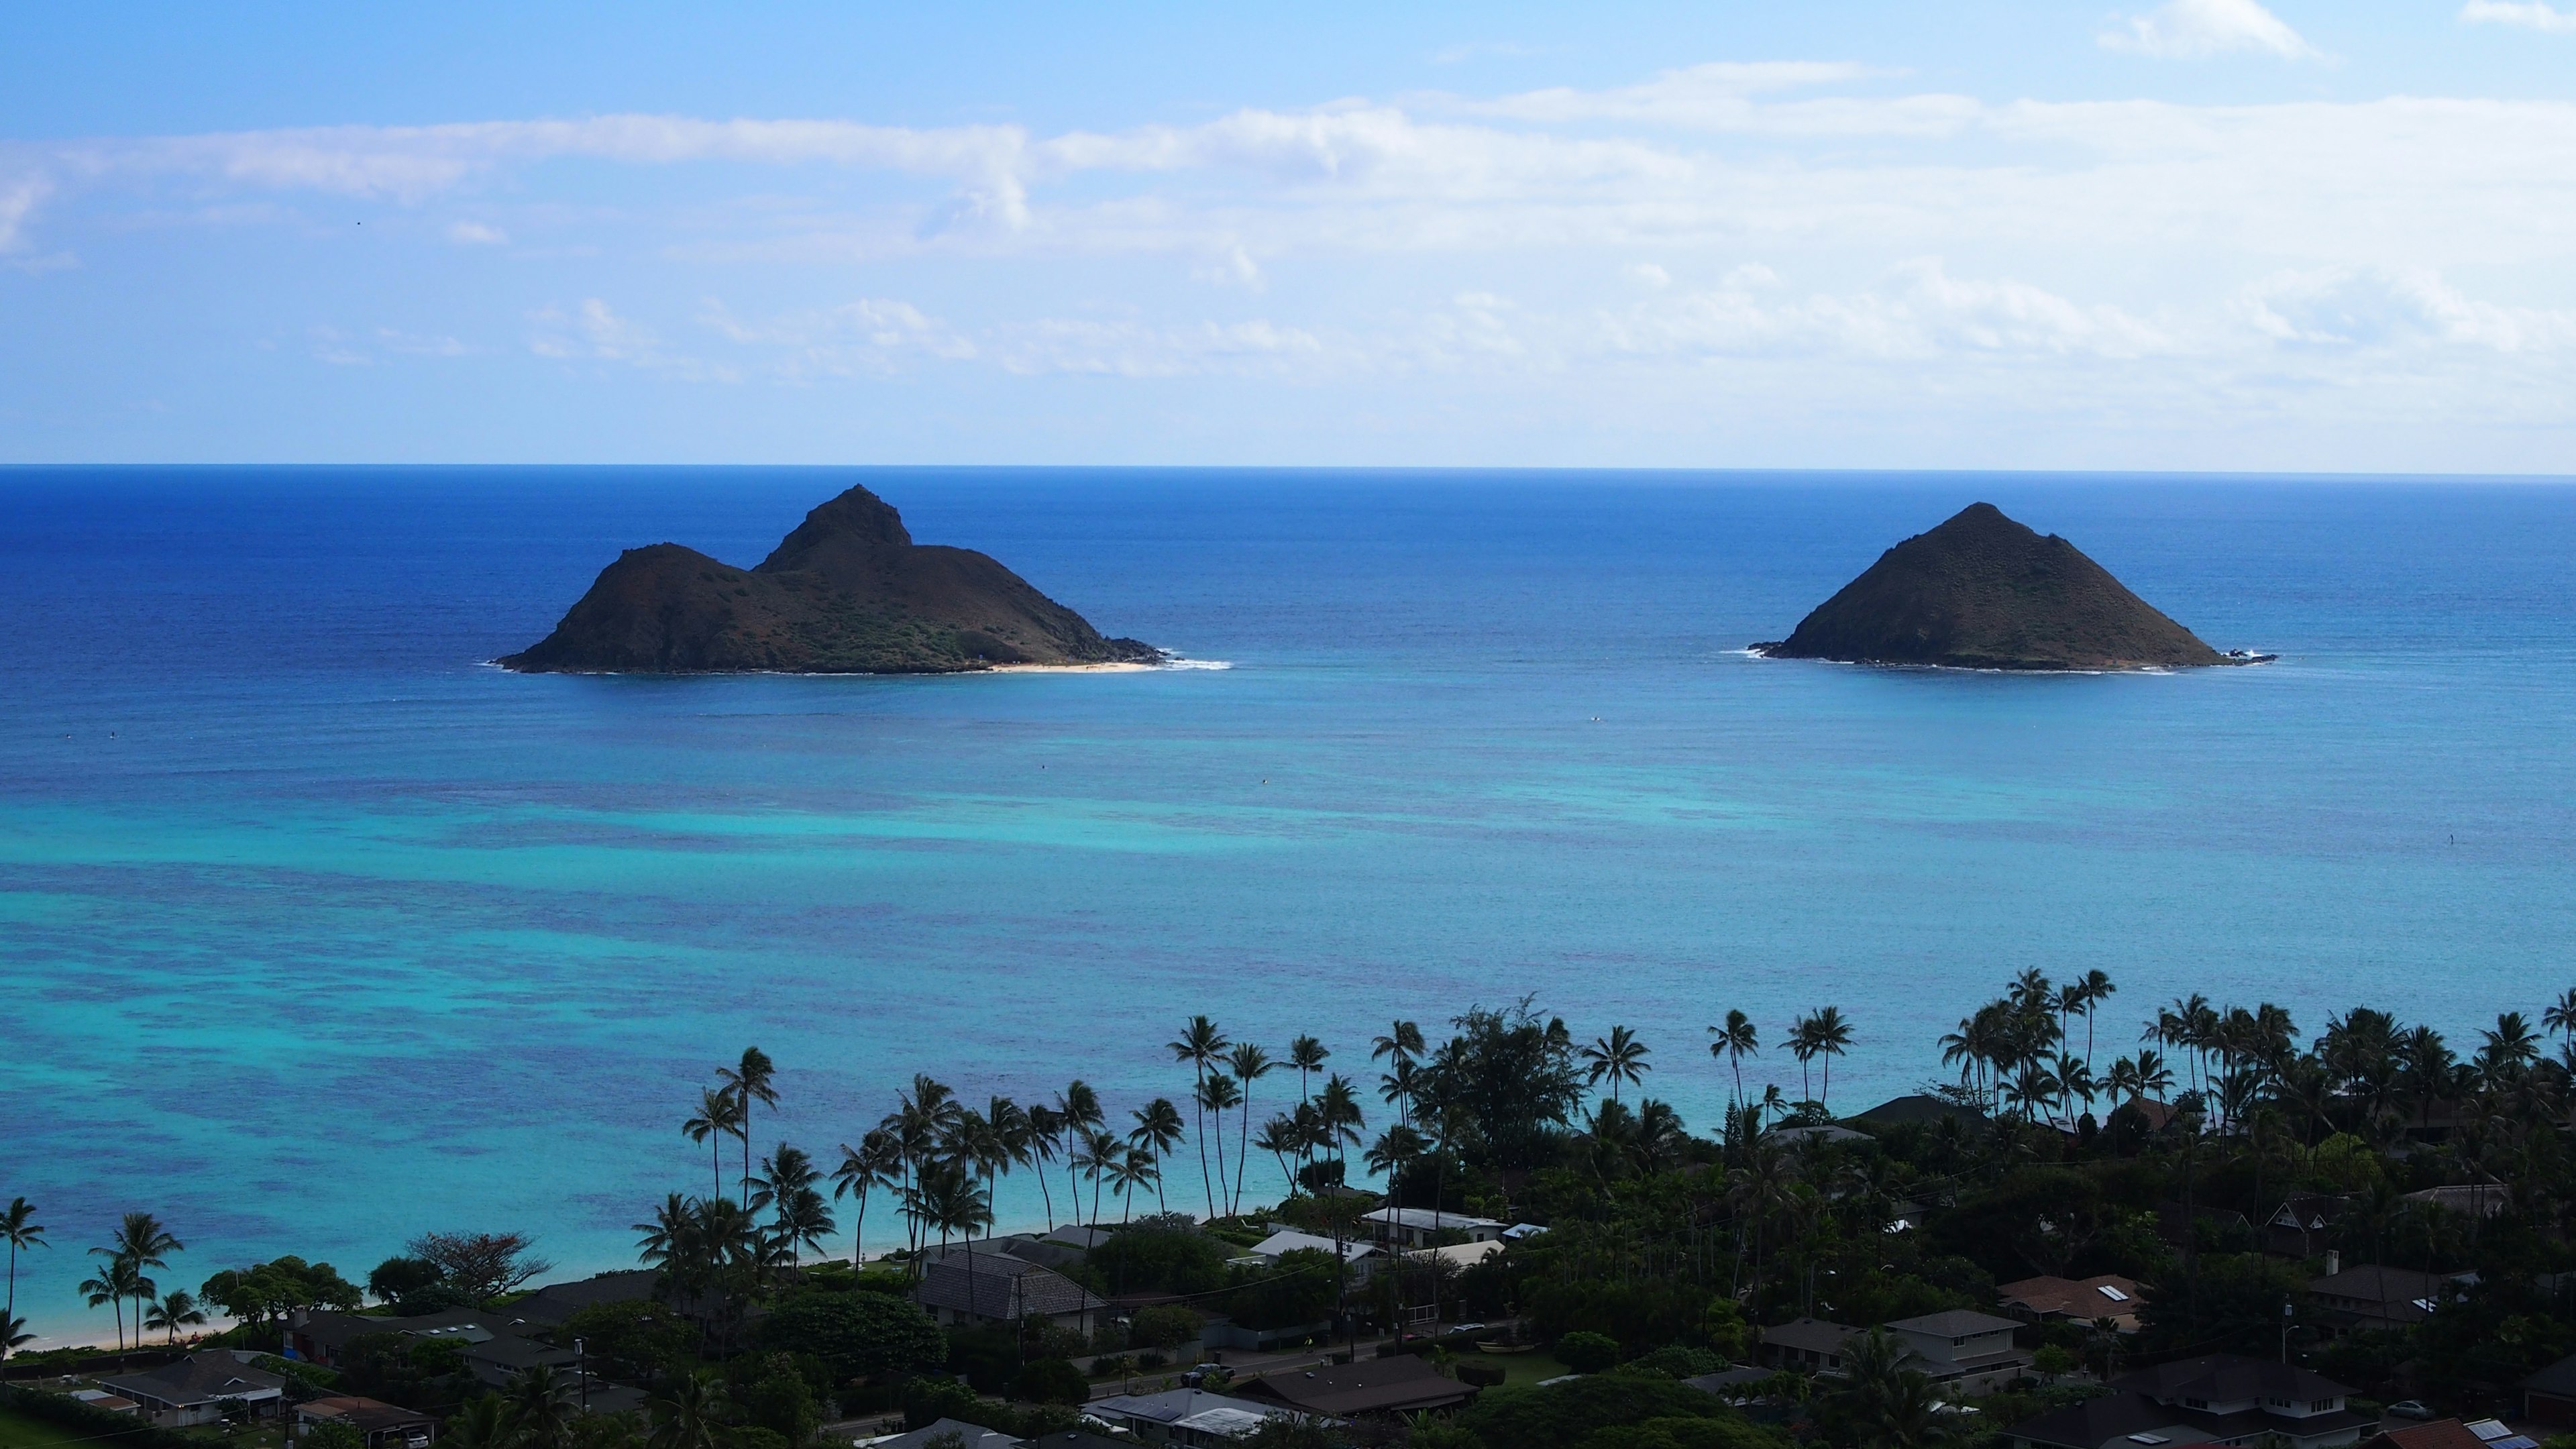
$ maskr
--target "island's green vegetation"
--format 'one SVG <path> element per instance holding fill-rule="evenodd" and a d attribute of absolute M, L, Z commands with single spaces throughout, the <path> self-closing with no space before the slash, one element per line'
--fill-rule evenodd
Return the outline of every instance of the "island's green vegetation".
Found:
<path fill-rule="evenodd" d="M 790 1143 L 756 1151 L 757 1115 L 779 1105 L 775 1066 L 755 1048 L 721 1071 L 678 1128 L 705 1149 L 706 1194 L 673 1192 L 637 1225 L 652 1292 L 580 1306 L 545 1336 L 581 1344 L 595 1384 L 642 1390 L 641 1410 L 581 1414 L 577 1377 L 539 1364 L 497 1390 L 477 1378 L 457 1341 L 403 1333 L 396 1316 L 512 1304 L 546 1268 L 519 1234 L 425 1233 L 355 1286 L 330 1266 L 287 1257 L 215 1273 L 192 1300 L 153 1279 L 182 1247 L 151 1213 L 125 1217 L 85 1291 L 116 1318 L 115 1352 L 175 1342 L 200 1301 L 237 1322 L 202 1342 L 269 1348 L 300 1315 L 376 1301 L 388 1329 L 351 1338 L 330 1370 L 275 1362 L 295 1395 L 359 1393 L 438 1413 L 461 1449 L 796 1449 L 828 1423 L 899 1411 L 914 1426 L 948 1417 L 1024 1436 L 1071 1424 L 1088 1397 L 1172 1383 L 1216 1325 L 1291 1337 L 1274 1353 L 1229 1355 L 1235 1390 L 1267 1363 L 1313 1366 L 1329 1353 L 1416 1353 L 1479 1394 L 1444 1412 L 1267 1427 L 1254 1444 L 1412 1443 L 1426 1449 L 1784 1449 L 1793 1441 L 1870 1449 L 1966 1448 L 2141 1365 L 2222 1351 L 2294 1359 L 2350 1388 L 2357 1409 L 2404 1397 L 2456 1412 L 2504 1408 L 2521 1378 L 2576 1352 L 2576 1160 L 2568 1152 L 2576 990 L 2533 1018 L 2508 1010 L 2468 1042 L 2359 1006 L 2306 1033 L 2278 1006 L 2220 1007 L 2198 995 L 2122 1013 L 2102 972 L 2060 984 L 2028 971 L 1938 1043 L 1949 1075 L 1880 1110 L 1834 1118 L 1834 1064 L 1870 1044 L 1865 1020 L 1828 1005 L 1794 1021 L 1776 1047 L 1744 1012 L 1726 1012 L 1685 1069 L 1617 1024 L 1587 1042 L 1530 1002 L 1464 1010 L 1439 1037 L 1399 1021 L 1368 1043 L 1365 1070 L 1307 1036 L 1273 1053 L 1193 1017 L 1168 1045 L 1187 1096 L 1113 1105 L 1079 1079 L 1037 1104 L 990 1096 L 978 1107 L 926 1076 L 822 1163 Z M 1879 1326 L 1950 1309 L 1995 1313 L 2003 1283 L 2101 1276 L 2131 1284 L 2130 1311 L 2030 1322 L 2010 1381 L 1936 1386 Z M 1035 1246 L 1065 1283 L 1110 1302 L 1080 1328 L 1041 1314 L 938 1323 L 921 1307 L 945 1257 Z M 1354 1245 L 1377 1207 L 1438 1210 L 1437 1244 L 1525 1225 L 1488 1257 L 1408 1253 L 1363 1276 L 1346 1248 L 1247 1252 L 1281 1225 Z M 1858 1327 L 1841 1372 L 1743 1371 L 1719 1389 L 1689 1382 L 1759 1358 L 1761 1326 L 1805 1318 Z M 2419 1312 L 2375 1321 L 2311 1291 L 2338 1264 L 2432 1274 Z M 1049 1223 L 1089 1229 L 1038 1245 L 994 1238 L 996 1188 L 1028 1173 Z M 1679 1069 L 1715 1074 L 1728 1099 L 1713 1132 L 1696 1136 L 1652 1085 Z M 87 1423 L 54 1395 L 15 1392 L 10 1423 Z M 48 1245 L 23 1199 L 0 1216 L 13 1255 Z M 1293 1186 L 1284 1202 L 1246 1205 L 1254 1153 Z"/>

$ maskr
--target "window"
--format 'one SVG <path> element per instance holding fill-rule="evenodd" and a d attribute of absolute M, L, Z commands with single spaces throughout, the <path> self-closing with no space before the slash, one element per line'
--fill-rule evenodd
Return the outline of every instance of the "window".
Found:
<path fill-rule="evenodd" d="M 2330 1412 L 2338 1406 L 2338 1400 L 2332 1399 L 2322 1399 L 2309 1402 L 2309 1412 L 2316 1413 Z"/>
<path fill-rule="evenodd" d="M 2124 1303 L 2129 1301 L 2129 1295 L 2117 1288 L 2107 1285 L 2097 1285 L 2096 1291 L 2105 1298 L 2115 1303 Z"/>

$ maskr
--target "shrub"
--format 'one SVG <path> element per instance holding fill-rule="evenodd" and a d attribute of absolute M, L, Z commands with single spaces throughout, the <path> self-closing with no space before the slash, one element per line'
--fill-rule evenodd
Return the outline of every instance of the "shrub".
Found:
<path fill-rule="evenodd" d="M 790 1353 L 810 1354 L 822 1361 L 834 1380 L 908 1374 L 943 1364 L 950 1348 L 935 1324 L 915 1305 L 875 1293 L 798 1292 L 779 1304 L 761 1324 L 763 1344 Z"/>
<path fill-rule="evenodd" d="M 1602 1374 L 1544 1387 L 1510 1387 L 1488 1390 L 1456 1417 L 1459 1425 L 1475 1433 L 1488 1449 L 1566 1449 L 1602 1427 L 1642 1424 L 1650 1420 L 1700 1418 L 1741 1419 L 1712 1396 L 1675 1381 L 1640 1375 Z"/>
<path fill-rule="evenodd" d="M 1597 1373 L 1608 1368 L 1618 1361 L 1619 1345 L 1617 1340 L 1601 1333 L 1582 1330 L 1563 1335 L 1555 1345 L 1556 1355 L 1577 1373 Z"/>
<path fill-rule="evenodd" d="M 1786 1449 L 1786 1437 L 1731 1416 L 1714 1418 L 1680 1417 L 1655 1418 L 1635 1424 L 1598 1429 L 1580 1441 L 1581 1449 Z"/>
<path fill-rule="evenodd" d="M 1021 1370 L 1013 1386 L 1014 1397 L 1025 1402 L 1079 1404 L 1085 1403 L 1089 1395 L 1089 1384 L 1084 1374 L 1065 1357 L 1034 1358 Z"/>
<path fill-rule="evenodd" d="M 790 1445 L 801 1445 L 811 1438 L 823 1419 L 810 1385 L 789 1365 L 776 1366 L 753 1384 L 744 1397 L 745 1407 L 754 1425 L 778 1434 Z"/>
<path fill-rule="evenodd" d="M 307 1449 L 365 1449 L 365 1436 L 356 1426 L 337 1420 L 322 1420 L 306 1426 L 299 1437 L 299 1442 Z"/>
<path fill-rule="evenodd" d="M 1506 1381 L 1507 1373 L 1501 1365 L 1466 1362 L 1457 1365 L 1456 1376 L 1459 1382 L 1477 1387 L 1496 1387 Z"/>
<path fill-rule="evenodd" d="M 1716 1372 L 1725 1367 L 1725 1363 L 1716 1352 L 1675 1344 L 1657 1349 L 1631 1362 L 1628 1369 L 1678 1380 Z"/>
<path fill-rule="evenodd" d="M 1229 1244 L 1176 1222 L 1157 1222 L 1117 1232 L 1089 1252 L 1077 1272 L 1094 1291 L 1109 1295 L 1146 1292 L 1192 1294 L 1215 1292 L 1227 1287 Z"/>
<path fill-rule="evenodd" d="M 1130 1336 L 1139 1345 L 1156 1349 L 1170 1350 L 1198 1340 L 1204 1321 L 1195 1311 L 1176 1305 L 1158 1305 L 1137 1310 L 1131 1321 Z"/>
<path fill-rule="evenodd" d="M 574 1311 L 554 1333 L 555 1342 L 568 1346 L 579 1339 L 593 1368 L 613 1379 L 652 1382 L 693 1361 L 700 1334 L 687 1317 L 659 1302 L 645 1300 L 597 1303 Z"/>

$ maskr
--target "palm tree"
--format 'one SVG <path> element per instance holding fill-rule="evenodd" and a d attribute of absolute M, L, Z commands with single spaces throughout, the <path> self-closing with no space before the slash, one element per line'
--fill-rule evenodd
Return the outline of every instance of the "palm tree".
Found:
<path fill-rule="evenodd" d="M 864 1220 L 869 1192 L 877 1186 L 895 1187 L 901 1180 L 900 1146 L 892 1134 L 881 1128 L 866 1132 L 856 1150 L 843 1143 L 841 1164 L 833 1172 L 835 1201 L 846 1195 L 856 1196 L 857 1218 L 854 1228 L 854 1269 L 864 1264 Z"/>
<path fill-rule="evenodd" d="M 1829 1104 L 1831 1063 L 1834 1058 L 1846 1054 L 1853 1040 L 1852 1028 L 1836 1006 L 1828 1005 L 1807 1020 L 1811 1030 L 1811 1050 L 1824 1058 L 1821 1101 Z"/>
<path fill-rule="evenodd" d="M 1297 1181 L 1288 1161 L 1289 1156 L 1303 1148 L 1304 1135 L 1295 1118 L 1286 1113 L 1273 1113 L 1251 1145 L 1271 1154 L 1281 1169 L 1288 1197 L 1294 1198 L 1298 1190 Z"/>
<path fill-rule="evenodd" d="M 147 1211 L 125 1212 L 107 1247 L 93 1249 L 91 1254 L 111 1260 L 110 1281 L 122 1286 L 122 1296 L 136 1300 L 136 1330 L 140 1339 L 142 1303 L 154 1294 L 158 1286 L 142 1273 L 145 1268 L 167 1268 L 167 1255 L 183 1250 L 184 1245 L 165 1229 L 155 1215 Z M 122 1331 L 123 1315 L 119 1308 L 120 1350 L 123 1345 Z"/>
<path fill-rule="evenodd" d="M 1392 1187 L 1397 1183 L 1403 1168 L 1422 1154 L 1425 1144 L 1420 1134 L 1410 1125 L 1399 1122 L 1389 1126 L 1371 1146 L 1364 1158 L 1364 1165 L 1371 1171 L 1383 1175 Z"/>
<path fill-rule="evenodd" d="M 2570 987 L 2542 1013 L 2542 1025 L 2545 1031 L 2576 1040 L 2576 987 Z"/>
<path fill-rule="evenodd" d="M 570 1416 L 578 1386 L 570 1375 L 561 1373 L 551 1364 L 537 1363 L 520 1370 L 509 1385 L 507 1396 L 516 1432 L 513 1440 L 523 1449 L 564 1449 L 570 1433 Z"/>
<path fill-rule="evenodd" d="M 140 1325 L 144 1329 L 164 1330 L 170 1344 L 175 1345 L 177 1332 L 184 1327 L 201 1326 L 208 1322 L 208 1317 L 198 1306 L 193 1295 L 184 1290 L 175 1289 L 148 1304 Z"/>
<path fill-rule="evenodd" d="M 1758 1054 L 1758 1031 L 1754 1022 L 1744 1011 L 1730 1009 L 1723 1025 L 1707 1028 L 1715 1039 L 1708 1044 L 1711 1055 L 1728 1061 L 1732 1067 L 1735 1083 L 1734 1100 L 1740 1104 L 1744 1098 L 1740 1063 L 1746 1056 Z"/>
<path fill-rule="evenodd" d="M 820 1253 L 836 1224 L 825 1199 L 816 1187 L 823 1177 L 804 1151 L 782 1142 L 774 1153 L 764 1158 L 748 1207 L 756 1210 L 767 1208 L 772 1212 L 776 1240 L 791 1253 L 791 1264 L 801 1264 L 802 1251 L 809 1247 Z"/>
<path fill-rule="evenodd" d="M 718 1449 L 732 1440 L 723 1418 L 723 1397 L 720 1389 L 711 1387 L 705 1377 L 693 1372 L 675 1376 L 663 1393 L 647 1402 L 653 1427 L 647 1440 L 648 1449 Z M 448 1438 L 454 1434 L 452 1423 Z"/>
<path fill-rule="evenodd" d="M 779 1100 L 772 1084 L 775 1073 L 773 1062 L 756 1046 L 746 1047 L 734 1068 L 718 1068 L 717 1078 L 734 1097 L 741 1109 L 741 1121 L 734 1129 L 742 1142 L 744 1166 L 743 1175 L 747 1200 L 752 1176 L 750 1138 L 751 1104 L 756 1101 L 774 1108 Z"/>
<path fill-rule="evenodd" d="M 1318 1097 L 1317 1104 L 1326 1145 L 1333 1149 L 1336 1164 L 1345 1162 L 1344 1148 L 1359 1144 L 1366 1123 L 1358 1095 L 1348 1079 L 1337 1073 L 1330 1076 Z"/>
<path fill-rule="evenodd" d="M 710 1143 L 715 1196 L 722 1197 L 720 1149 L 722 1138 L 741 1130 L 744 1119 L 742 1109 L 730 1090 L 725 1088 L 703 1088 L 697 1115 L 685 1121 L 681 1130 L 693 1141 Z"/>
<path fill-rule="evenodd" d="M 1651 1050 L 1638 1040 L 1631 1029 L 1623 1025 L 1614 1025 L 1607 1036 L 1582 1049 L 1580 1055 L 1587 1064 L 1587 1083 L 1597 1085 L 1607 1077 L 1613 1101 L 1618 1101 L 1620 1084 L 1623 1080 L 1631 1084 L 1641 1083 L 1643 1073 L 1652 1067 L 1645 1060 Z"/>
<path fill-rule="evenodd" d="M 12 1313 L 0 1314 L 0 1362 L 5 1362 L 8 1356 L 27 1343 L 33 1341 L 34 1335 L 28 1331 L 24 1321 Z"/>
<path fill-rule="evenodd" d="M 1128 1136 L 1128 1144 L 1148 1150 L 1157 1168 L 1154 1179 L 1158 1197 L 1158 1208 L 1167 1208 L 1164 1200 L 1160 1164 L 1168 1152 L 1184 1139 L 1185 1129 L 1174 1104 L 1167 1098 L 1158 1097 L 1131 1114 L 1135 1125 Z"/>
<path fill-rule="evenodd" d="M 1290 1046 L 1287 1064 L 1297 1069 L 1300 1075 L 1300 1103 L 1307 1101 L 1307 1086 L 1310 1073 L 1322 1070 L 1330 1055 L 1329 1050 L 1313 1035 L 1300 1035 L 1293 1040 Z"/>
<path fill-rule="evenodd" d="M 1233 1078 L 1241 1087 L 1239 1137 L 1234 1190 L 1229 1206 L 1230 1212 L 1239 1213 L 1243 1185 L 1244 1165 L 1251 1148 L 1249 1119 L 1250 1101 L 1253 1083 L 1273 1070 L 1274 1064 L 1262 1047 L 1249 1041 L 1235 1043 L 1226 1062 Z"/>
<path fill-rule="evenodd" d="M 1040 1186 L 1049 1232 L 1056 1226 L 1053 1216 L 1051 1190 L 1046 1169 L 1061 1152 L 1065 1124 L 1056 1109 L 1042 1102 L 1025 1108 L 1027 1135 L 1025 1145 L 1027 1156 L 1023 1162 L 1033 1167 Z"/>
<path fill-rule="evenodd" d="M 1092 1222 L 1096 1225 L 1099 1220 L 1099 1199 L 1104 1175 L 1123 1157 L 1126 1148 L 1117 1135 L 1104 1129 L 1087 1129 L 1084 1134 L 1084 1146 L 1076 1159 L 1092 1183 Z"/>
<path fill-rule="evenodd" d="M 16 1263 L 20 1251 L 49 1246 L 43 1236 L 46 1227 L 33 1221 L 36 1210 L 23 1196 L 14 1197 L 5 1211 L 0 1211 L 0 1240 L 5 1240 L 9 1249 L 7 1298 L 5 1309 L 0 1309 L 0 1316 L 14 1320 L 14 1280 Z M 5 1345 L 0 1345 L 0 1354 L 5 1354 Z"/>
<path fill-rule="evenodd" d="M 1132 1210 L 1132 1194 L 1144 1185 L 1158 1182 L 1160 1173 L 1153 1156 L 1140 1147 L 1131 1146 L 1113 1152 L 1103 1169 L 1110 1180 L 1112 1191 L 1122 1199 L 1122 1226 L 1129 1221 Z"/>
<path fill-rule="evenodd" d="M 438 1441 L 452 1449 L 508 1449 L 517 1435 L 507 1402 L 497 1394 L 486 1391 L 465 1402 L 439 1433 Z"/>
<path fill-rule="evenodd" d="M 1204 1116 L 1205 1104 L 1205 1085 L 1210 1070 L 1231 1043 L 1209 1017 L 1200 1014 L 1189 1021 L 1180 1037 L 1167 1044 L 1177 1060 L 1192 1065 L 1194 1072 L 1194 1113 L 1197 1117 L 1196 1137 L 1200 1157 L 1209 1218 L 1217 1217 L 1213 1181 L 1208 1174 Z"/>
<path fill-rule="evenodd" d="M 102 1248 L 92 1250 L 93 1254 L 107 1257 L 107 1262 L 95 1275 L 77 1286 L 88 1307 L 110 1306 L 115 1318 L 119 1354 L 125 1350 L 124 1302 L 128 1299 L 148 1298 L 157 1290 L 157 1283 L 142 1274 L 136 1262 Z"/>
<path fill-rule="evenodd" d="M 1425 1038 L 1416 1023 L 1400 1019 L 1391 1023 L 1390 1032 L 1373 1039 L 1371 1061 L 1390 1060 L 1390 1084 L 1400 1082 L 1404 1084 L 1394 1099 L 1400 1121 L 1409 1117 L 1410 1067 L 1426 1050 Z"/>
<path fill-rule="evenodd" d="M 1199 1106 L 1216 1115 L 1218 1130 L 1215 1141 L 1216 1153 L 1216 1181 L 1226 1181 L 1225 1152 L 1223 1142 L 1223 1118 L 1225 1113 L 1236 1108 L 1243 1100 L 1242 1093 L 1230 1076 L 1212 1072 L 1202 1083 L 1199 1094 Z"/>
<path fill-rule="evenodd" d="M 2089 971 L 2076 988 L 2081 992 L 2081 1010 L 2087 1022 L 2087 1038 L 2085 1060 L 2088 1073 L 2094 1044 L 2094 1023 L 2099 1007 L 2116 993 L 2117 988 L 2107 973 L 2098 967 Z"/>
<path fill-rule="evenodd" d="M 1080 1154 L 1074 1144 L 1086 1134 L 1103 1126 L 1106 1117 L 1094 1090 L 1077 1078 L 1056 1098 L 1054 1110 L 1068 1138 L 1066 1161 L 1071 1200 L 1076 1221 L 1080 1221 L 1081 1200 L 1076 1158 Z"/>

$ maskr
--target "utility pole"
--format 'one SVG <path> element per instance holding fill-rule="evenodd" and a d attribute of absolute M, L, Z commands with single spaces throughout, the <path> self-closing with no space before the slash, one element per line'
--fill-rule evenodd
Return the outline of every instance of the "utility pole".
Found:
<path fill-rule="evenodd" d="M 2287 1365 L 2287 1335 L 2291 1325 L 2294 1309 L 2293 1303 L 2285 1299 L 2282 1309 L 2281 1344 L 2281 1363 Z"/>
<path fill-rule="evenodd" d="M 577 1358 L 577 1377 L 579 1385 L 580 1411 L 585 1417 L 588 1413 L 587 1398 L 586 1341 L 582 1338 L 576 1338 L 575 1346 Z"/>

